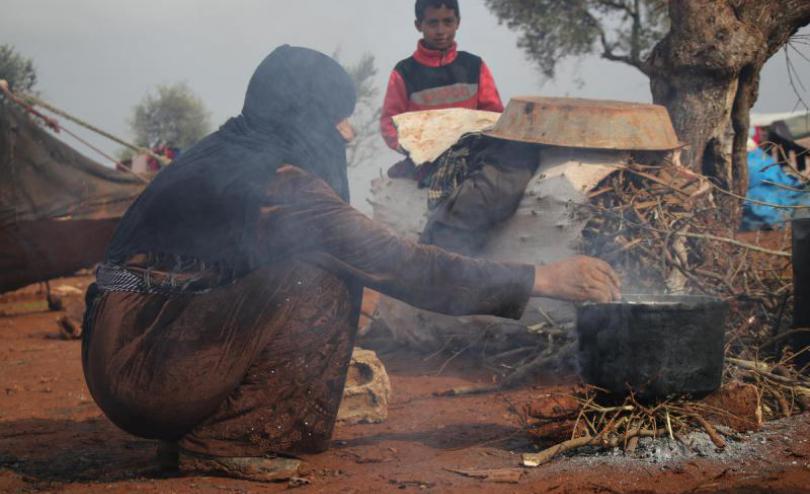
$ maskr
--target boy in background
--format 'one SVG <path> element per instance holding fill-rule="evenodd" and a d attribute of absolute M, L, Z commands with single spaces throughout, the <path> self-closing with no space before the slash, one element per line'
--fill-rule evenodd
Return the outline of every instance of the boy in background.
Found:
<path fill-rule="evenodd" d="M 392 117 L 405 112 L 449 108 L 463 108 L 502 112 L 503 106 L 491 72 L 481 58 L 463 51 L 457 51 L 455 36 L 460 24 L 460 13 L 458 0 L 417 0 L 415 6 L 415 27 L 423 36 L 412 56 L 399 62 L 392 71 L 388 84 L 381 116 L 381 131 L 387 145 L 395 150 L 400 150 L 397 133 Z"/>
<path fill-rule="evenodd" d="M 387 170 L 390 178 L 412 178 L 440 193 L 440 197 L 430 203 L 431 212 L 426 226 L 420 237 L 420 242 L 437 245 L 448 250 L 471 256 L 477 255 L 486 242 L 493 227 L 511 216 L 519 204 L 527 184 L 537 169 L 539 153 L 535 145 L 494 139 L 480 136 L 458 143 L 455 148 L 467 148 L 439 163 L 417 169 L 408 157 Z M 504 108 L 490 70 L 480 57 L 458 50 L 454 39 L 461 20 L 458 0 L 417 0 L 415 6 L 416 28 L 423 35 L 413 55 L 397 64 L 390 77 L 381 115 L 381 130 L 388 147 L 402 152 L 392 117 L 405 112 L 449 108 L 463 108 L 501 112 Z M 458 177 L 458 167 L 467 171 L 452 184 L 444 183 L 447 177 Z"/>

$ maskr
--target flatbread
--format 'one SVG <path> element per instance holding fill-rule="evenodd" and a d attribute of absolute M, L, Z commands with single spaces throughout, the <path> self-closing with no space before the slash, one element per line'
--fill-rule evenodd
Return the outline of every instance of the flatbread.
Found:
<path fill-rule="evenodd" d="M 417 166 L 432 162 L 459 140 L 462 135 L 472 132 L 480 132 L 493 126 L 501 114 L 496 112 L 465 109 L 442 109 L 403 113 L 392 118 L 397 129 L 400 146 L 409 153 L 410 158 Z"/>

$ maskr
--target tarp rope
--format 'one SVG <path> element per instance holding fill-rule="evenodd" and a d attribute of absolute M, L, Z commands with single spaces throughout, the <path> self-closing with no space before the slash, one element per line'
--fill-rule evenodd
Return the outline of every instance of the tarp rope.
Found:
<path fill-rule="evenodd" d="M 57 115 L 61 116 L 86 129 L 140 154 L 145 154 L 164 165 L 168 165 L 172 160 L 155 153 L 149 149 L 132 144 L 112 134 L 90 124 L 60 109 L 36 96 L 28 94 L 16 95 L 11 92 L 7 81 L 0 79 L 0 91 L 12 101 L 28 112 L 43 120 L 47 126 L 57 133 L 63 131 L 96 152 L 115 163 L 120 163 L 116 159 L 110 156 L 80 137 L 59 125 L 58 121 L 43 114 L 35 109 L 33 105 L 39 106 Z M 143 178 L 132 172 L 135 175 L 144 180 Z"/>

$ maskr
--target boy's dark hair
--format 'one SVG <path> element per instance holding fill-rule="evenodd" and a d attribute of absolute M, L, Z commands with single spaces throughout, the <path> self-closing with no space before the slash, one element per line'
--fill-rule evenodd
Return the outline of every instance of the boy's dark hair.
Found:
<path fill-rule="evenodd" d="M 421 23 L 424 19 L 427 8 L 432 7 L 437 9 L 443 6 L 454 11 L 457 17 L 460 19 L 460 9 L 458 4 L 458 0 L 417 0 L 415 6 L 416 21 Z"/>

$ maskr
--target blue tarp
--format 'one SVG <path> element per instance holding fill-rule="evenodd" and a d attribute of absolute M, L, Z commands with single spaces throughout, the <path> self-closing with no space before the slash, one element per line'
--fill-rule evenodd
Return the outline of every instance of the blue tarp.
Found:
<path fill-rule="evenodd" d="M 805 187 L 801 180 L 785 172 L 782 167 L 769 155 L 761 149 L 757 149 L 748 153 L 749 186 L 747 198 L 772 204 L 789 206 L 804 205 L 810 206 L 810 188 Z M 744 207 L 742 227 L 746 230 L 764 229 L 783 226 L 785 222 L 790 220 L 797 209 L 781 209 L 757 204 L 745 203 Z M 773 184 L 777 184 L 796 189 L 805 189 L 801 191 L 794 191 Z"/>

